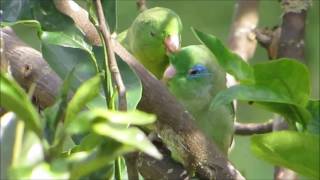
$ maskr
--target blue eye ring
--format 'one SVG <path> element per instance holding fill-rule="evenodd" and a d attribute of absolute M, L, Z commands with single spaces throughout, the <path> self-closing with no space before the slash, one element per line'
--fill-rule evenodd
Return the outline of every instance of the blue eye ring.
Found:
<path fill-rule="evenodd" d="M 208 76 L 212 74 L 208 71 L 207 67 L 201 64 L 197 64 L 193 66 L 188 72 L 188 79 L 191 79 L 201 77 Z"/>

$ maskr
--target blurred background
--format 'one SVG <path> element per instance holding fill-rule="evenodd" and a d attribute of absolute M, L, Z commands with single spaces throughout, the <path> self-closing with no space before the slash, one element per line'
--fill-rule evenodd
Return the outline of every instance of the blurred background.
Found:
<path fill-rule="evenodd" d="M 226 44 L 233 15 L 235 0 L 199 0 L 195 1 L 189 0 L 171 0 L 163 1 L 147 0 L 147 5 L 149 8 L 158 6 L 170 8 L 176 12 L 182 19 L 184 29 L 182 35 L 182 46 L 200 43 L 191 32 L 190 27 L 194 27 L 202 31 L 215 35 Z M 312 98 L 319 99 L 319 14 L 319 0 L 313 0 L 313 4 L 308 13 L 306 31 L 306 52 L 305 50 L 307 66 L 309 66 L 312 85 Z M 241 137 L 237 136 L 234 147 L 231 153 L 230 158 L 235 165 L 248 179 L 273 179 L 273 167 L 270 165 L 256 158 L 251 154 L 249 137 Z M 272 27 L 281 23 L 281 10 L 278 0 L 260 0 L 259 13 L 259 23 L 258 27 Z M 274 116 L 274 115 L 258 107 L 249 105 L 245 103 L 240 103 L 237 113 L 238 122 L 263 122 L 268 120 Z M 118 0 L 118 27 L 117 32 L 120 32 L 128 28 L 138 13 L 135 0 Z M 255 55 L 249 62 L 252 64 L 268 60 L 266 50 L 258 46 Z"/>

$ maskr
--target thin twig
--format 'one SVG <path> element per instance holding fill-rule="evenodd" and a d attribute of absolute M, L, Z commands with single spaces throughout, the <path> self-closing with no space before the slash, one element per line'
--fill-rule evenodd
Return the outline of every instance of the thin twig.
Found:
<path fill-rule="evenodd" d="M 245 124 L 241 123 L 236 123 L 235 126 L 235 134 L 238 135 L 249 135 L 258 134 L 262 134 L 270 132 L 272 132 L 273 122 L 274 121 L 269 121 L 265 123 L 249 123 Z"/>
<path fill-rule="evenodd" d="M 305 26 L 307 11 L 310 5 L 312 0 L 281 0 L 281 6 L 283 10 L 282 22 L 281 27 L 281 32 L 278 44 L 275 44 L 278 46 L 277 53 L 277 58 L 288 57 L 296 59 L 300 61 L 300 62 L 304 62 L 304 40 Z M 274 180 L 294 179 L 298 178 L 297 174 L 291 170 L 281 167 L 275 166 Z M 283 126 L 287 126 L 287 122 L 282 118 L 278 118 L 280 119 L 274 121 L 274 125 L 273 127 L 274 131 L 286 129 L 288 128 L 280 128 Z"/>
<path fill-rule="evenodd" d="M 119 110 L 126 111 L 127 109 L 126 93 L 126 89 L 122 79 L 121 76 L 116 60 L 114 51 L 111 42 L 111 37 L 110 32 L 106 24 L 106 20 L 104 15 L 103 10 L 101 3 L 101 0 L 95 0 L 95 3 L 97 10 L 99 25 L 99 30 L 101 31 L 103 38 L 107 51 L 108 60 L 110 71 L 112 75 L 113 80 L 116 84 L 117 89 L 119 98 L 118 97 L 119 105 Z"/>

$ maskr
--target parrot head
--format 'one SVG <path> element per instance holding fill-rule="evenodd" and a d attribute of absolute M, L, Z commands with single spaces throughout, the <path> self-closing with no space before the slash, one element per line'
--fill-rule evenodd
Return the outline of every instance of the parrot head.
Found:
<path fill-rule="evenodd" d="M 163 76 L 163 80 L 166 84 L 171 92 L 176 96 L 178 100 L 182 102 L 186 107 L 192 111 L 199 112 L 200 110 L 208 107 L 213 97 L 220 91 L 225 88 L 225 73 L 219 66 L 215 58 L 207 48 L 201 45 L 191 45 L 183 48 L 177 52 L 169 56 L 170 60 L 170 64 L 165 71 Z"/>
<path fill-rule="evenodd" d="M 129 29 L 128 33 L 129 43 L 130 48 L 135 56 L 146 66 L 154 66 L 152 68 L 161 67 L 165 68 L 169 62 L 168 61 L 167 55 L 179 49 L 181 40 L 180 34 L 182 30 L 182 25 L 181 21 L 179 17 L 176 13 L 169 9 L 165 8 L 156 7 L 144 11 L 138 15 Z M 152 73 L 153 69 L 151 69 Z"/>

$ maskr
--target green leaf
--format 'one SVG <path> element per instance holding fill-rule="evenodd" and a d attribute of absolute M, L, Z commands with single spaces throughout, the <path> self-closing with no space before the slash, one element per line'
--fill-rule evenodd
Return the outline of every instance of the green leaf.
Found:
<path fill-rule="evenodd" d="M 84 151 L 71 154 L 72 155 L 68 157 L 69 162 L 71 165 L 71 179 L 79 179 L 79 178 L 89 174 L 95 172 L 100 169 L 113 162 L 114 159 L 123 154 L 126 153 L 130 152 L 134 150 L 135 149 L 131 146 L 124 145 L 110 139 L 109 138 L 107 142 L 95 150 L 87 152 L 88 151 Z"/>
<path fill-rule="evenodd" d="M 159 159 L 162 157 L 161 155 L 156 148 L 148 139 L 144 133 L 139 129 L 135 127 L 125 128 L 122 126 L 117 125 L 109 123 L 95 123 L 92 128 L 94 132 L 100 135 L 112 138 L 115 140 L 125 144 L 130 145 L 137 148 L 142 151 L 154 157 Z"/>
<path fill-rule="evenodd" d="M 42 41 L 46 42 L 46 43 L 54 45 L 58 45 L 66 47 L 77 48 L 82 49 L 86 51 L 90 54 L 92 49 L 91 45 L 90 45 L 85 41 L 83 36 L 82 36 L 81 32 L 75 29 L 74 30 L 72 33 L 64 32 L 42 32 L 41 37 Z"/>
<path fill-rule="evenodd" d="M 200 41 L 209 48 L 212 53 L 216 56 L 217 60 L 222 67 L 230 74 L 234 76 L 236 79 L 242 83 L 253 83 L 254 81 L 254 76 L 252 67 L 244 61 L 241 57 L 227 49 L 222 43 L 219 39 L 218 40 L 215 36 L 204 33 L 196 29 L 193 29 L 193 31 Z"/>
<path fill-rule="evenodd" d="M 300 123 L 304 128 L 311 117 L 310 113 L 306 111 L 305 107 L 310 95 L 310 89 L 309 74 L 307 68 L 302 64 L 290 59 L 280 59 L 275 61 L 269 61 L 265 63 L 258 64 L 254 66 L 255 84 L 244 84 L 236 85 L 218 93 L 211 105 L 214 108 L 222 104 L 228 104 L 234 99 L 246 101 L 252 101 L 257 102 L 272 111 L 287 117 L 291 125 L 295 125 L 295 122 Z"/>
<path fill-rule="evenodd" d="M 283 166 L 293 170 L 306 176 L 313 177 L 317 179 L 320 177 L 319 172 L 319 157 L 319 143 L 320 141 L 319 136 L 291 131 L 281 131 L 260 135 L 254 135 L 251 139 L 251 148 L 254 154 L 263 159 L 275 165 Z"/>
<path fill-rule="evenodd" d="M 20 167 L 16 168 L 11 171 L 11 179 L 69 179 L 70 175 L 68 171 L 66 162 L 61 160 L 54 160 L 51 164 L 44 162 L 38 164 L 34 166 Z"/>
<path fill-rule="evenodd" d="M 307 106 L 307 108 L 311 114 L 312 116 L 311 120 L 308 125 L 307 130 L 311 133 L 319 135 L 320 133 L 320 105 L 319 107 L 320 101 L 318 100 L 310 100 Z"/>
<path fill-rule="evenodd" d="M 69 28 L 73 29 L 75 27 L 74 22 L 71 18 L 66 15 L 63 14 L 57 10 L 54 4 L 54 1 L 34 0 L 33 0 L 34 6 L 33 4 L 32 13 L 32 19 L 34 19 L 40 22 L 43 30 L 46 31 L 65 31 L 69 29 Z"/>
<path fill-rule="evenodd" d="M 116 56 L 117 60 L 117 62 L 121 75 L 123 81 L 126 88 L 127 108 L 129 110 L 135 110 L 142 96 L 142 85 L 140 80 L 138 76 L 135 72 L 127 63 L 120 59 L 120 57 Z M 104 65 L 104 55 L 103 48 L 94 46 L 93 49 L 99 65 L 99 67 L 103 67 Z M 118 102 L 117 99 L 116 102 Z"/>
<path fill-rule="evenodd" d="M 131 125 L 144 125 L 152 123 L 155 121 L 155 116 L 151 114 L 143 113 L 145 112 L 135 110 L 135 111 L 122 112 L 120 111 L 111 111 L 104 109 L 100 108 L 96 108 L 89 111 L 82 112 L 77 115 L 76 118 L 71 122 L 73 123 L 68 124 L 67 131 L 72 134 L 83 133 L 89 131 L 90 128 L 92 124 L 95 120 L 99 120 L 101 121 L 108 122 L 116 124 L 120 124 L 128 126 Z"/>
<path fill-rule="evenodd" d="M 17 114 L 18 117 L 25 122 L 26 126 L 33 131 L 40 137 L 42 136 L 42 125 L 40 121 L 40 119 L 36 110 L 33 106 L 27 95 L 21 87 L 13 80 L 8 77 L 8 75 L 1 73 L 0 76 L 0 106 L 5 108 L 6 110 L 11 111 L 12 111 Z"/>
<path fill-rule="evenodd" d="M 42 51 L 44 58 L 48 63 L 53 70 L 59 75 L 61 79 L 65 79 L 70 71 L 74 68 L 74 72 L 72 76 L 73 81 L 71 81 L 71 86 L 72 90 L 76 90 L 83 82 L 93 76 L 97 73 L 94 68 L 95 66 L 90 59 L 90 55 L 85 51 L 81 49 L 64 47 L 60 46 L 54 45 L 49 44 L 43 41 L 42 44 Z"/>
<path fill-rule="evenodd" d="M 38 34 L 41 33 L 41 26 L 39 22 L 35 20 L 20 20 L 22 21 L 8 22 L 4 22 L 3 21 L 2 26 L 10 26 L 14 31 L 17 36 L 24 42 L 29 45 L 33 48 L 39 51 L 40 51 L 41 47 L 41 42 L 38 37 Z"/>
<path fill-rule="evenodd" d="M 117 0 L 112 0 L 108 1 L 101 1 L 102 3 L 103 9 L 106 19 L 106 20 L 108 23 L 109 28 L 111 33 L 116 31 L 117 27 Z"/>
<path fill-rule="evenodd" d="M 280 59 L 263 63 L 257 64 L 253 66 L 254 70 L 255 80 L 257 86 L 262 85 L 266 86 L 270 88 L 275 92 L 281 96 L 286 96 L 290 99 L 292 103 L 296 105 L 305 106 L 309 100 L 310 92 L 310 80 L 309 73 L 307 67 L 303 64 L 293 59 L 283 58 Z"/>
<path fill-rule="evenodd" d="M 99 94 L 100 86 L 100 75 L 96 75 L 96 76 L 88 80 L 83 84 L 82 84 L 76 92 L 73 97 L 70 101 L 67 107 L 66 115 L 65 120 L 65 124 L 71 123 L 69 122 L 72 121 L 76 115 L 78 113 L 85 107 L 86 103 L 90 101 Z"/>

